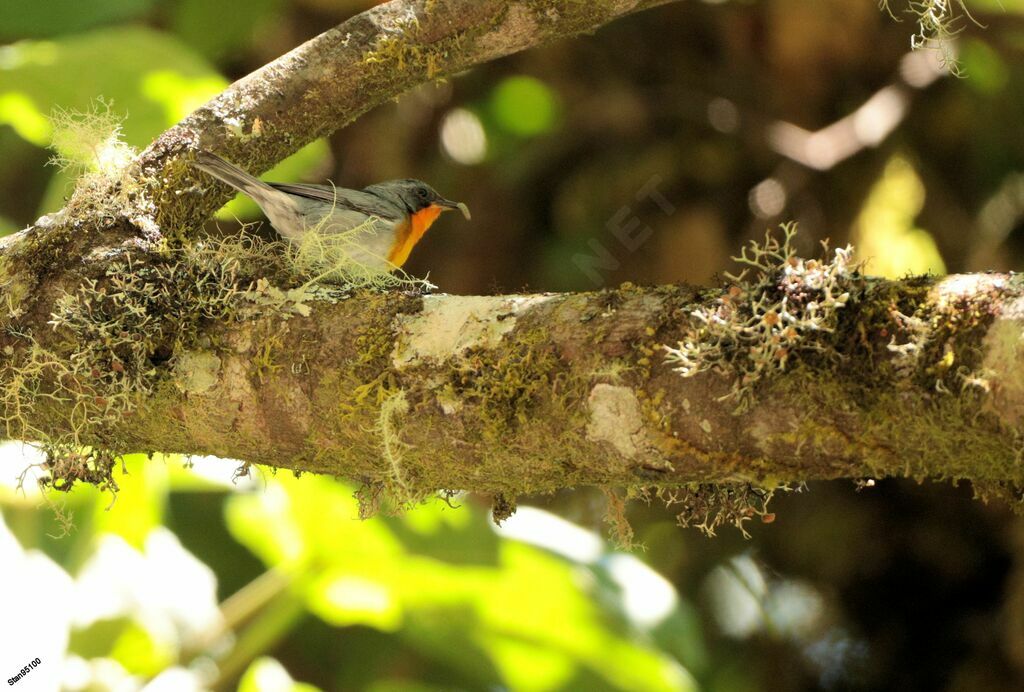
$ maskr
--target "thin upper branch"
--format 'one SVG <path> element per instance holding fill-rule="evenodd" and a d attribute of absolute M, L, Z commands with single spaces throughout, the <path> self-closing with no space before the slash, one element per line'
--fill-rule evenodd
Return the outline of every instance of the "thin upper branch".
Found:
<path fill-rule="evenodd" d="M 180 178 L 192 174 L 187 169 L 167 170 L 167 163 L 183 152 L 200 146 L 227 154 L 254 172 L 262 172 L 314 139 L 333 133 L 365 112 L 422 83 L 440 79 L 479 64 L 564 37 L 590 31 L 627 14 L 674 0 L 612 0 L 594 3 L 571 0 L 392 0 L 366 11 L 325 32 L 242 79 L 158 138 L 141 157 L 146 177 L 164 182 L 172 191 L 188 187 Z M 225 201 L 228 195 L 208 195 L 201 200 L 164 196 L 157 191 L 160 206 L 173 206 L 162 214 L 184 228 L 199 223 Z"/>

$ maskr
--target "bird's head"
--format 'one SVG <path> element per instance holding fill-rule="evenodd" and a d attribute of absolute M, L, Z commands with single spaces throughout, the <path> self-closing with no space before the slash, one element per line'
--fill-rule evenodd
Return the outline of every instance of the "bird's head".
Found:
<path fill-rule="evenodd" d="M 443 211 L 457 209 L 461 211 L 466 219 L 470 219 L 470 214 L 468 208 L 464 203 L 451 201 L 443 197 L 427 183 L 416 179 L 398 179 L 384 182 L 369 186 L 365 190 L 387 201 L 398 205 L 412 215 L 428 214 L 435 218 Z"/>

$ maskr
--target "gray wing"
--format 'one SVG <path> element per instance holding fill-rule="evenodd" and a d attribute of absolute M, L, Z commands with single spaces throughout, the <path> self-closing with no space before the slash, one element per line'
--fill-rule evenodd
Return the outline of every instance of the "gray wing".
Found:
<path fill-rule="evenodd" d="M 376 216 L 383 219 L 396 220 L 404 216 L 403 211 L 393 204 L 385 201 L 374 195 L 363 191 L 326 185 L 270 183 L 271 187 L 286 193 L 334 205 L 339 208 L 350 209 L 371 216 Z"/>

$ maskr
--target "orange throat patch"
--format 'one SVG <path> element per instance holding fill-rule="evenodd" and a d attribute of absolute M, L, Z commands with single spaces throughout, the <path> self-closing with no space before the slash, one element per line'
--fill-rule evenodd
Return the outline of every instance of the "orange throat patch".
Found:
<path fill-rule="evenodd" d="M 407 260 L 412 250 L 422 237 L 443 211 L 442 207 L 435 205 L 431 205 L 409 216 L 407 221 L 395 227 L 395 239 L 388 256 L 388 261 L 397 267 L 401 267 Z"/>

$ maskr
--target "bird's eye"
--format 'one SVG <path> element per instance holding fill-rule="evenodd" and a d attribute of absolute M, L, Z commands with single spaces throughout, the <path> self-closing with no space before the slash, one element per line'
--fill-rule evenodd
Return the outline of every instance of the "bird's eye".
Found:
<path fill-rule="evenodd" d="M 427 200 L 429 197 L 429 191 L 425 188 L 421 187 L 416 190 L 417 196 L 422 200 Z"/>

